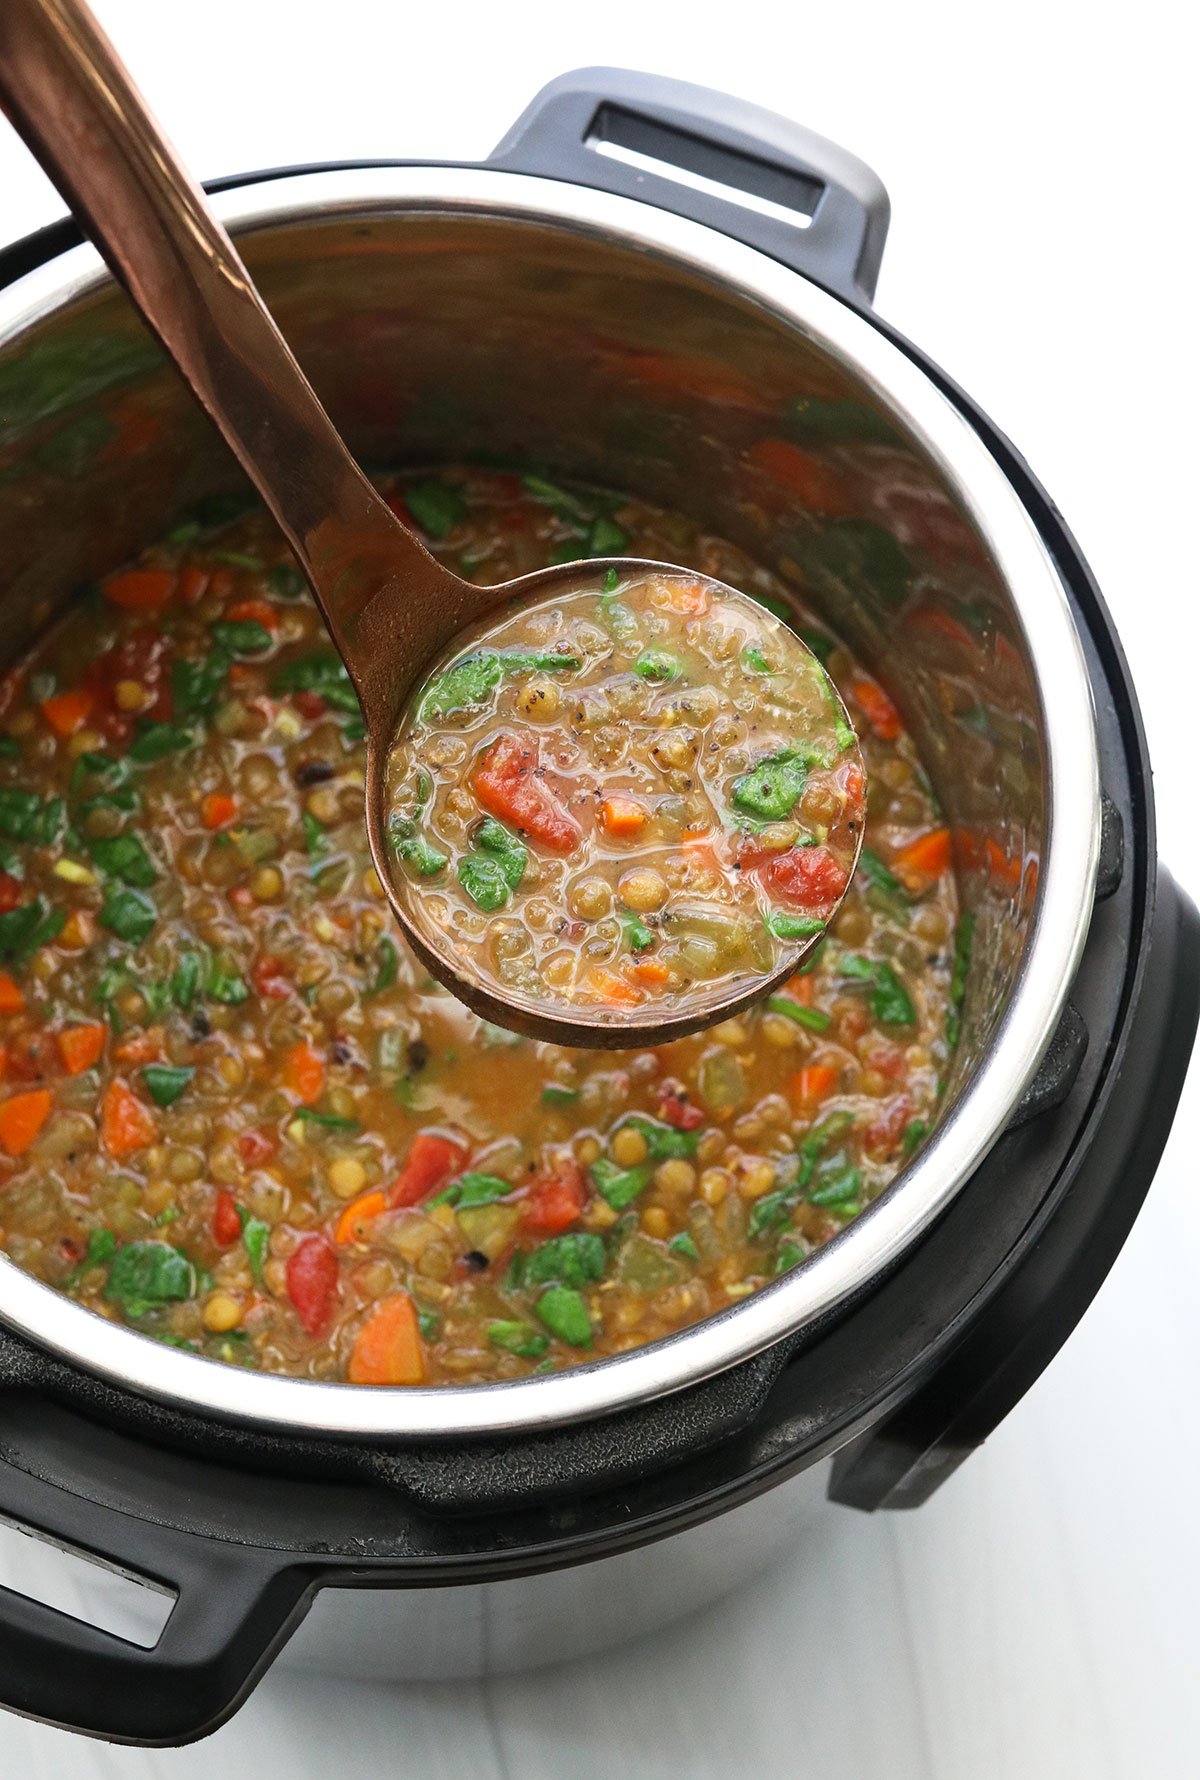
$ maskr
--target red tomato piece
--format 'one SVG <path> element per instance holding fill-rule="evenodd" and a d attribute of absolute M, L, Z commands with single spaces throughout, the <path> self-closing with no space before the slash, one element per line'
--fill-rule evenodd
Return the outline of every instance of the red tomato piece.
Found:
<path fill-rule="evenodd" d="M 16 878 L 5 872 L 0 871 L 0 913 L 8 913 L 19 905 L 23 898 L 24 891 L 22 883 Z"/>
<path fill-rule="evenodd" d="M 527 1231 L 548 1236 L 563 1232 L 578 1220 L 586 1204 L 587 1190 L 582 1171 L 577 1163 L 567 1160 L 551 1172 L 534 1178 L 523 1204 L 523 1224 Z"/>
<path fill-rule="evenodd" d="M 251 979 L 258 996 L 263 999 L 284 999 L 291 993 L 293 988 L 286 961 L 273 954 L 263 953 L 256 958 L 251 968 Z"/>
<path fill-rule="evenodd" d="M 891 1151 L 898 1142 L 911 1117 L 911 1103 L 907 1094 L 901 1093 L 890 1099 L 878 1115 L 865 1129 L 863 1139 L 865 1149 L 872 1154 L 881 1155 Z"/>
<path fill-rule="evenodd" d="M 338 1261 L 333 1247 L 325 1236 L 313 1233 L 303 1237 L 287 1263 L 285 1273 L 287 1291 L 301 1324 L 309 1335 L 317 1336 L 326 1328 L 331 1316 L 338 1283 Z"/>
<path fill-rule="evenodd" d="M 538 742 L 530 736 L 503 734 L 487 749 L 473 775 L 472 786 L 480 805 L 495 817 L 508 822 L 555 852 L 571 853 L 582 840 L 582 829 L 540 775 Z"/>
<path fill-rule="evenodd" d="M 214 1240 L 220 1248 L 228 1248 L 240 1239 L 241 1231 L 241 1222 L 232 1193 L 226 1187 L 218 1191 L 212 1219 L 212 1231 Z"/>
<path fill-rule="evenodd" d="M 705 1115 L 702 1109 L 691 1103 L 686 1090 L 678 1081 L 671 1079 L 662 1084 L 658 1115 L 663 1121 L 680 1130 L 687 1131 L 693 1130 L 703 1123 Z"/>
<path fill-rule="evenodd" d="M 254 1130 L 249 1130 L 240 1134 L 238 1141 L 238 1149 L 241 1160 L 248 1167 L 254 1167 L 268 1160 L 275 1155 L 278 1147 L 277 1140 L 269 1134 Z"/>
<path fill-rule="evenodd" d="M 327 709 L 326 700 L 319 694 L 309 690 L 302 690 L 292 694 L 292 702 L 299 713 L 311 722 L 319 719 Z"/>
<path fill-rule="evenodd" d="M 770 898 L 818 915 L 829 912 L 845 889 L 849 877 L 844 867 L 826 847 L 796 847 L 785 853 L 772 856 L 758 865 L 763 884 Z"/>
<path fill-rule="evenodd" d="M 467 1156 L 466 1147 L 456 1140 L 433 1131 L 421 1131 L 415 1136 L 403 1170 L 390 1189 L 389 1202 L 392 1207 L 406 1207 L 420 1203 L 445 1184 L 464 1167 Z"/>

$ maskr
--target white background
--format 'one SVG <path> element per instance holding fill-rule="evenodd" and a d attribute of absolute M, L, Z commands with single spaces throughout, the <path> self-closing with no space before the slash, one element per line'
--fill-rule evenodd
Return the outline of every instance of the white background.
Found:
<path fill-rule="evenodd" d="M 1200 890 L 1200 841 L 1193 804 L 1198 641 L 1195 303 L 1187 270 L 1195 251 L 1194 57 L 1185 48 L 1184 8 L 1165 0 L 1128 8 L 1054 0 L 964 6 L 961 0 L 843 0 L 820 6 L 531 3 L 399 6 L 376 0 L 97 1 L 97 11 L 200 176 L 323 158 L 483 156 L 545 79 L 599 62 L 656 71 L 725 89 L 796 118 L 854 150 L 881 172 L 893 198 L 893 231 L 877 298 L 880 311 L 935 355 L 1019 444 L 1077 532 L 1116 616 L 1139 685 L 1157 771 L 1162 853 L 1182 882 Z M 987 1446 L 915 1517 L 834 1517 L 821 1565 L 783 1568 L 726 1606 L 642 1647 L 516 1681 L 387 1690 L 273 1677 L 215 1741 L 176 1754 L 113 1750 L 0 1717 L 0 1771 L 14 1780 L 149 1780 L 149 1776 L 337 1780 L 352 1773 L 424 1779 L 725 1780 L 741 1775 L 868 1780 L 1191 1780 L 1200 1769 L 1200 1535 L 1197 1530 L 1200 1221 L 1191 1146 L 1200 1082 L 1195 1070 L 1159 1179 L 1120 1262 L 1065 1352 Z M 0 239 L 13 238 L 60 212 L 57 199 L 0 123 Z"/>

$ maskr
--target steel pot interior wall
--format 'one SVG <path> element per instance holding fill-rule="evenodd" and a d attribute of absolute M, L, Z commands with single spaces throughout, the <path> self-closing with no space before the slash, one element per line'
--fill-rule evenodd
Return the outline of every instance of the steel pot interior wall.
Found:
<path fill-rule="evenodd" d="M 463 460 L 532 466 L 635 492 L 701 520 L 793 586 L 884 680 L 900 705 L 958 839 L 962 894 L 979 915 L 955 1084 L 968 1074 L 1006 1003 L 1027 934 L 1046 816 L 1039 700 L 1009 596 L 949 487 L 896 417 L 886 414 L 846 366 L 757 307 L 684 270 L 625 248 L 527 222 L 422 213 L 299 223 L 258 231 L 244 243 L 247 260 L 307 373 L 366 466 Z M 198 498 L 237 486 L 227 454 L 120 294 L 110 286 L 64 307 L 0 355 L 0 540 L 7 649 L 12 653 L 78 590 L 174 524 Z M 805 452 L 815 447 L 837 476 L 806 475 Z M 783 438 L 798 451 L 780 456 L 756 449 L 764 438 Z"/>

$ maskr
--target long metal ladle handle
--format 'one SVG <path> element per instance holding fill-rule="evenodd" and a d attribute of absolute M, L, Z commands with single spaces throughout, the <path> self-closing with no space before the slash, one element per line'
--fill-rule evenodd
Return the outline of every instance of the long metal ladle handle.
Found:
<path fill-rule="evenodd" d="M 448 592 L 461 585 L 401 526 L 354 462 L 259 297 L 233 244 L 171 148 L 103 32 L 81 0 L 0 0 L 0 102 L 59 190 L 63 193 L 229 445 L 287 537 L 311 583 L 334 641 L 364 695 L 371 691 L 369 646 L 358 622 L 377 592 L 395 593 L 398 578 L 429 594 L 444 578 Z"/>

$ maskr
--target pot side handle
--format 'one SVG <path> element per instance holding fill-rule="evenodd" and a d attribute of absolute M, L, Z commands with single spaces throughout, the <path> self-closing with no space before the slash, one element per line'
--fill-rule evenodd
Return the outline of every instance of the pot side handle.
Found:
<path fill-rule="evenodd" d="M 0 1585 L 0 1705 L 28 1717 L 110 1741 L 147 1746 L 177 1746 L 207 1735 L 231 1715 L 306 1613 L 315 1579 L 277 1554 L 151 1523 L 46 1483 L 0 1458 L 0 1508 L 9 1523 L 132 1577 L 164 1587 L 177 1598 L 155 1646 L 146 1648 Z"/>
<path fill-rule="evenodd" d="M 561 75 L 542 89 L 498 145 L 487 164 L 504 170 L 569 181 L 644 201 L 715 228 L 762 251 L 857 305 L 872 300 L 890 217 L 890 203 L 879 177 L 856 157 L 800 125 L 771 112 L 713 90 L 656 75 L 597 66 Z"/>

